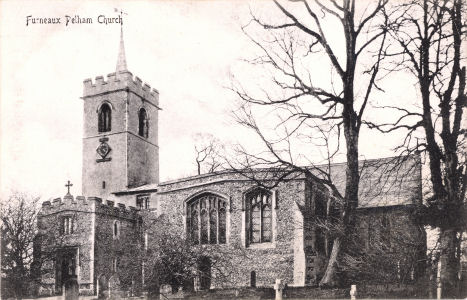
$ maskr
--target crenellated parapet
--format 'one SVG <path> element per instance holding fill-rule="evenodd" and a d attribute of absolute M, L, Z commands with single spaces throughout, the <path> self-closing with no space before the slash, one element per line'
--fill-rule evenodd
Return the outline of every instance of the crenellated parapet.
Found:
<path fill-rule="evenodd" d="M 46 201 L 42 203 L 42 207 L 39 213 L 43 216 L 57 213 L 63 211 L 75 211 L 92 212 L 93 209 L 91 201 L 82 196 L 77 196 L 76 198 L 70 195 L 68 195 L 62 198 L 56 198 L 51 201 Z"/>
<path fill-rule="evenodd" d="M 143 83 L 141 79 L 128 71 L 121 71 L 117 73 L 111 73 L 107 75 L 107 80 L 105 80 L 103 76 L 97 76 L 93 82 L 91 78 L 85 79 L 83 83 L 84 85 L 83 98 L 90 97 L 121 90 L 127 90 L 136 94 L 145 100 L 150 102 L 158 107 L 159 103 L 159 94 L 158 90 L 153 88 L 147 83 Z"/>
<path fill-rule="evenodd" d="M 68 195 L 62 198 L 56 198 L 51 201 L 46 201 L 42 203 L 42 207 L 39 213 L 42 216 L 68 211 L 74 211 L 86 213 L 91 213 L 104 214 L 118 218 L 137 219 L 139 210 L 131 206 L 127 207 L 123 204 L 119 203 L 115 205 L 114 201 L 108 200 L 104 202 L 101 198 L 95 197 L 91 197 L 77 196 L 75 199 L 72 195 Z"/>
<path fill-rule="evenodd" d="M 114 201 L 107 200 L 105 203 L 101 201 L 99 201 L 99 205 L 96 205 L 96 213 L 109 215 L 114 217 L 121 218 L 132 219 L 136 219 L 138 216 L 138 210 L 134 207 L 131 206 L 127 207 L 123 204 L 119 203 L 115 205 Z M 99 200 L 101 199 L 99 198 L 95 198 Z"/>

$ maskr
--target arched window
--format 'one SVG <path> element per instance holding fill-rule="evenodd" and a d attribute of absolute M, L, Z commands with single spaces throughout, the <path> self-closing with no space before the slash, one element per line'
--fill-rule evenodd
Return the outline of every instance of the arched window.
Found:
<path fill-rule="evenodd" d="M 113 226 L 113 235 L 114 239 L 117 239 L 119 237 L 120 233 L 119 231 L 120 231 L 119 225 L 118 221 L 114 221 Z"/>
<path fill-rule="evenodd" d="M 147 138 L 148 137 L 149 127 L 147 115 L 146 110 L 143 108 L 142 107 L 139 111 L 138 116 L 139 123 L 138 124 L 138 134 L 143 137 Z"/>
<path fill-rule="evenodd" d="M 98 114 L 98 131 L 101 132 L 106 132 L 111 131 L 111 108 L 109 104 L 105 103 L 100 107 Z"/>
<path fill-rule="evenodd" d="M 204 194 L 197 197 L 187 203 L 187 230 L 193 244 L 221 244 L 226 243 L 226 201 L 222 198 L 213 194 Z"/>
<path fill-rule="evenodd" d="M 256 287 L 256 273 L 255 271 L 251 271 L 250 276 L 250 287 Z"/>
<path fill-rule="evenodd" d="M 251 192 L 246 195 L 246 206 L 247 227 L 246 225 L 248 239 L 249 243 L 255 243 L 272 242 L 272 207 L 271 192 L 262 189 L 258 189 Z"/>

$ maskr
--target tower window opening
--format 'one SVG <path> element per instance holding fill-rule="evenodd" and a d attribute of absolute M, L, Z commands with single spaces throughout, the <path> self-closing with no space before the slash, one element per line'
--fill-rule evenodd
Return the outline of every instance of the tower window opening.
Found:
<path fill-rule="evenodd" d="M 147 115 L 146 110 L 143 108 L 142 107 L 139 111 L 138 116 L 139 123 L 138 124 L 138 134 L 143 137 L 147 138 L 148 137 L 149 127 Z"/>
<path fill-rule="evenodd" d="M 109 105 L 110 104 L 104 103 L 99 110 L 98 117 L 98 131 L 101 132 L 106 132 L 111 131 L 111 109 Z"/>
<path fill-rule="evenodd" d="M 102 189 L 105 189 L 106 187 L 106 182 L 104 181 L 102 181 Z"/>

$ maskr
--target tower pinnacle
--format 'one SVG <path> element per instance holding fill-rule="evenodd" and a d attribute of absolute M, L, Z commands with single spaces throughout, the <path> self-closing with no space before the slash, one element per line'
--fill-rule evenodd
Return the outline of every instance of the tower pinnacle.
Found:
<path fill-rule="evenodd" d="M 127 66 L 125 53 L 123 35 L 123 27 L 121 27 L 120 41 L 118 57 L 117 61 L 116 70 L 117 73 L 121 71 L 127 71 Z"/>

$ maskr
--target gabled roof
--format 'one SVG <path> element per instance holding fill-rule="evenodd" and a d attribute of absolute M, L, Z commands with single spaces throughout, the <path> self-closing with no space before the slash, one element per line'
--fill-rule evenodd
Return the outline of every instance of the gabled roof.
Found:
<path fill-rule="evenodd" d="M 149 193 L 156 192 L 158 187 L 158 184 L 154 183 L 150 184 L 147 184 L 140 186 L 119 191 L 112 193 L 118 196 L 121 195 L 136 194 L 145 193 Z"/>
<path fill-rule="evenodd" d="M 418 204 L 422 202 L 421 179 L 421 163 L 419 155 L 411 155 L 409 156 L 384 158 L 359 161 L 360 169 L 359 197 L 358 204 L 359 208 Z M 346 163 L 331 164 L 331 177 L 334 184 L 343 197 L 345 193 Z"/>
<path fill-rule="evenodd" d="M 360 170 L 359 197 L 358 208 L 364 208 L 420 204 L 422 200 L 421 189 L 421 167 L 420 156 L 416 155 L 393 157 L 377 159 L 363 160 L 359 160 Z M 194 184 L 200 185 L 213 184 L 227 180 L 249 180 L 233 170 L 224 170 L 218 172 L 187 177 L 158 184 L 148 184 L 112 193 L 118 196 L 123 195 L 147 193 L 151 193 L 159 191 L 164 192 L 188 187 Z M 345 191 L 346 163 L 336 163 L 331 165 L 331 176 L 333 183 L 344 197 Z M 253 172 L 272 173 L 273 168 L 268 169 L 258 169 Z M 304 179 L 304 176 L 292 176 L 288 179 Z M 328 168 L 325 166 L 317 166 L 324 170 Z"/>

